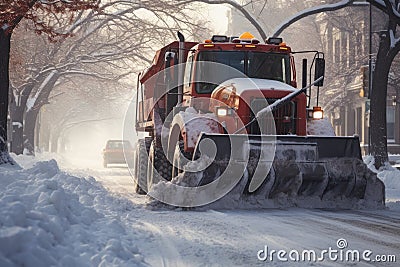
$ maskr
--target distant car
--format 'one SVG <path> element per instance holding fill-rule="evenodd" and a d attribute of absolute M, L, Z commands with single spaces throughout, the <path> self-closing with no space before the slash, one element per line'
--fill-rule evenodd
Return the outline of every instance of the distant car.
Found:
<path fill-rule="evenodd" d="M 103 150 L 103 165 L 106 169 L 107 168 L 109 164 L 127 164 L 124 154 L 124 149 L 128 161 L 133 159 L 133 150 L 132 146 L 129 141 L 125 140 L 108 140 L 106 144 L 106 146 Z"/>
<path fill-rule="evenodd" d="M 390 154 L 388 155 L 389 161 L 389 162 L 393 167 L 398 169 L 399 171 L 400 169 L 400 154 Z"/>

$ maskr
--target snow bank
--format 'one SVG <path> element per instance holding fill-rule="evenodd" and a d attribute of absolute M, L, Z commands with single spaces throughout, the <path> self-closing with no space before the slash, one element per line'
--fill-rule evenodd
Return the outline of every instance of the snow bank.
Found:
<path fill-rule="evenodd" d="M 85 179 L 72 176 L 60 171 L 55 160 L 44 162 L 39 162 L 29 169 L 22 169 L 17 166 L 0 166 L 0 185 L 2 189 L 0 193 L 0 266 L 90 266 L 94 265 L 103 266 L 146 266 L 134 240 L 136 233 L 134 228 L 123 225 L 120 216 L 133 206 L 129 201 L 111 196 L 108 191 L 92 178 Z"/>
<path fill-rule="evenodd" d="M 386 205 L 390 210 L 399 211 L 400 211 L 400 171 L 394 168 L 390 170 L 385 170 L 378 173 L 378 177 L 385 183 L 386 191 Z"/>
<path fill-rule="evenodd" d="M 327 136 L 335 136 L 335 133 L 333 128 L 329 120 L 325 116 L 325 118 L 318 120 L 312 120 L 312 119 L 307 121 L 307 135 Z"/>
<path fill-rule="evenodd" d="M 386 206 L 391 210 L 400 211 L 400 171 L 388 165 L 381 169 L 377 170 L 374 165 L 375 161 L 373 156 L 369 155 L 364 157 L 364 161 L 367 165 L 369 169 L 376 173 L 379 179 L 383 181 L 385 185 L 386 201 Z"/>
<path fill-rule="evenodd" d="M 378 178 L 379 178 L 385 183 L 385 187 L 388 189 L 393 189 L 400 190 L 400 171 L 395 169 L 391 170 L 386 170 L 378 173 Z"/>
<path fill-rule="evenodd" d="M 394 168 L 389 165 L 379 170 L 376 169 L 374 165 L 375 163 L 374 157 L 370 155 L 364 157 L 364 162 L 370 170 L 376 173 L 377 173 L 378 178 L 380 178 L 384 183 L 386 188 L 389 189 L 393 189 L 400 190 L 400 171 L 395 168 Z"/>

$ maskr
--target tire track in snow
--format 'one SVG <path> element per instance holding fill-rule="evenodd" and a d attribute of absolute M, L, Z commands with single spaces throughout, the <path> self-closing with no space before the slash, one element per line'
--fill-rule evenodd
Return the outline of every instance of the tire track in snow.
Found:
<path fill-rule="evenodd" d="M 390 212 L 389 215 L 391 216 L 388 216 L 388 213 L 384 214 L 381 213 L 385 211 L 381 211 L 375 212 L 361 211 L 352 211 L 349 213 L 353 213 L 358 214 L 365 217 L 373 218 L 380 222 L 384 221 L 386 222 L 390 222 L 398 226 L 400 225 L 400 213 L 398 212 Z"/>
<path fill-rule="evenodd" d="M 99 171 L 92 170 L 90 173 L 93 177 L 105 187 L 108 191 L 112 193 L 126 198 L 136 205 L 143 205 L 146 201 L 146 197 L 142 195 L 138 195 L 134 190 L 134 182 L 132 177 L 130 176 L 128 171 L 125 173 L 121 171 L 117 171 L 113 172 L 113 171 L 104 172 L 104 174 Z"/>
<path fill-rule="evenodd" d="M 153 255 L 158 254 L 160 259 L 161 265 L 158 264 L 153 266 L 161 266 L 166 267 L 171 266 L 175 266 L 179 267 L 180 266 L 184 267 L 185 265 L 181 262 L 183 262 L 179 253 L 174 244 L 166 237 L 164 233 L 160 228 L 155 225 L 148 222 L 142 222 L 145 227 L 151 232 L 159 237 L 156 241 L 158 243 L 156 249 L 153 248 Z"/>
<path fill-rule="evenodd" d="M 353 247 L 359 249 L 372 249 L 376 252 L 398 253 L 400 249 L 396 242 L 400 237 L 398 230 L 400 225 L 400 213 L 383 211 L 314 210 L 298 209 L 278 210 L 274 209 L 260 210 L 228 210 L 216 211 L 212 210 L 180 212 L 174 211 L 158 211 L 142 209 L 135 216 L 136 220 L 141 221 L 144 232 L 151 233 L 140 246 L 146 261 L 152 266 L 265 266 L 265 262 L 257 261 L 256 252 L 266 244 L 272 248 L 293 249 L 316 249 L 334 244 L 337 238 L 341 237 L 346 238 Z M 124 195 L 136 205 L 142 206 L 147 197 L 127 194 L 131 190 L 126 188 L 129 182 L 122 177 L 106 175 L 102 177 L 113 192 L 118 191 L 125 191 Z M 339 266 L 339 263 L 323 262 L 323 266 Z M 286 265 L 274 262 L 277 267 Z M 381 266 L 397 266 L 388 263 Z M 361 265 L 374 266 L 366 263 Z"/>
<path fill-rule="evenodd" d="M 381 253 L 386 252 L 390 254 L 394 253 L 398 255 L 400 251 L 400 246 L 399 226 L 394 226 L 383 221 L 371 223 L 366 215 L 357 215 L 350 212 L 343 212 L 327 214 L 325 213 L 319 213 L 314 216 L 307 219 L 308 224 L 321 229 L 325 228 L 328 233 L 331 232 L 338 237 L 344 237 L 348 240 L 353 240 L 353 243 L 358 243 L 360 247 L 357 249 L 372 249 L 376 252 L 380 251 Z M 387 262 L 388 266 L 397 266 Z"/>
<path fill-rule="evenodd" d="M 301 248 L 308 249 L 312 248 L 314 244 L 318 246 L 318 242 L 312 241 L 305 239 L 303 243 L 300 238 L 292 238 L 283 232 L 278 231 L 282 229 L 291 232 L 299 231 L 299 227 L 306 227 L 302 230 L 312 229 L 312 235 L 319 236 L 321 240 L 322 244 L 331 237 L 333 241 L 340 237 L 344 237 L 349 240 L 359 249 L 371 249 L 376 253 L 383 253 L 399 255 L 400 245 L 399 225 L 396 217 L 386 216 L 381 216 L 376 213 L 374 217 L 369 214 L 360 214 L 352 211 L 348 212 L 338 211 L 334 212 L 313 210 L 303 210 L 286 213 L 274 210 L 269 210 L 265 213 L 254 214 L 250 212 L 245 212 L 232 214 L 236 218 L 230 223 L 230 227 L 237 225 L 246 226 L 246 219 L 250 219 L 258 218 L 259 222 L 266 221 L 264 222 L 273 221 L 274 223 L 269 233 L 260 223 L 253 224 L 254 228 L 244 227 L 245 234 L 250 234 L 255 231 L 261 233 L 265 233 L 264 240 L 272 247 L 280 246 L 284 248 L 288 243 L 292 243 L 285 248 Z M 340 266 L 340 263 L 323 262 L 321 265 L 325 265 Z M 381 266 L 397 266 L 396 263 L 386 263 Z M 286 220 L 297 215 L 300 215 L 298 220 Z M 370 266 L 374 266 L 374 264 L 364 262 L 360 265 Z M 219 216 L 226 216 L 226 214 L 222 214 Z M 212 213 L 217 214 L 220 212 L 213 212 Z M 374 220 L 369 220 L 370 216 Z M 293 243 L 293 239 L 298 240 Z"/>

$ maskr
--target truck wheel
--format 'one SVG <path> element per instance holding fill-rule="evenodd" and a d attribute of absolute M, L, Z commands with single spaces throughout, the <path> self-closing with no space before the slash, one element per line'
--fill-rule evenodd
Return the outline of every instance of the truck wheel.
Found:
<path fill-rule="evenodd" d="M 151 138 L 147 138 L 143 139 L 139 139 L 136 146 L 135 155 L 134 165 L 135 167 L 134 171 L 135 173 L 135 192 L 139 194 L 146 194 L 147 188 L 147 173 L 148 157 L 148 153 L 150 146 L 151 142 Z"/>
<path fill-rule="evenodd" d="M 176 177 L 178 175 L 183 172 L 183 166 L 184 168 L 182 161 L 182 154 L 186 159 L 190 160 L 192 159 L 193 153 L 191 152 L 184 152 L 184 142 L 185 141 L 181 140 L 176 144 L 176 147 L 174 155 L 172 171 L 172 178 Z"/>
<path fill-rule="evenodd" d="M 157 147 L 154 140 L 151 144 L 149 152 L 149 159 L 147 171 L 148 171 L 147 178 L 148 178 L 147 182 L 149 191 L 151 189 L 152 185 L 156 184 L 163 178 L 168 181 L 171 180 L 171 176 L 172 164 L 168 160 L 161 147 Z"/>

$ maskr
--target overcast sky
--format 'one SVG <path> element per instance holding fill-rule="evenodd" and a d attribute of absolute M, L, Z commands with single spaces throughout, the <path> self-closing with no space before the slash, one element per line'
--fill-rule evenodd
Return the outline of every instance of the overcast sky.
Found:
<path fill-rule="evenodd" d="M 225 34 L 226 30 L 227 30 L 228 22 L 227 11 L 229 10 L 226 6 L 220 5 L 211 5 L 209 9 L 209 17 L 215 31 L 215 34 Z"/>

